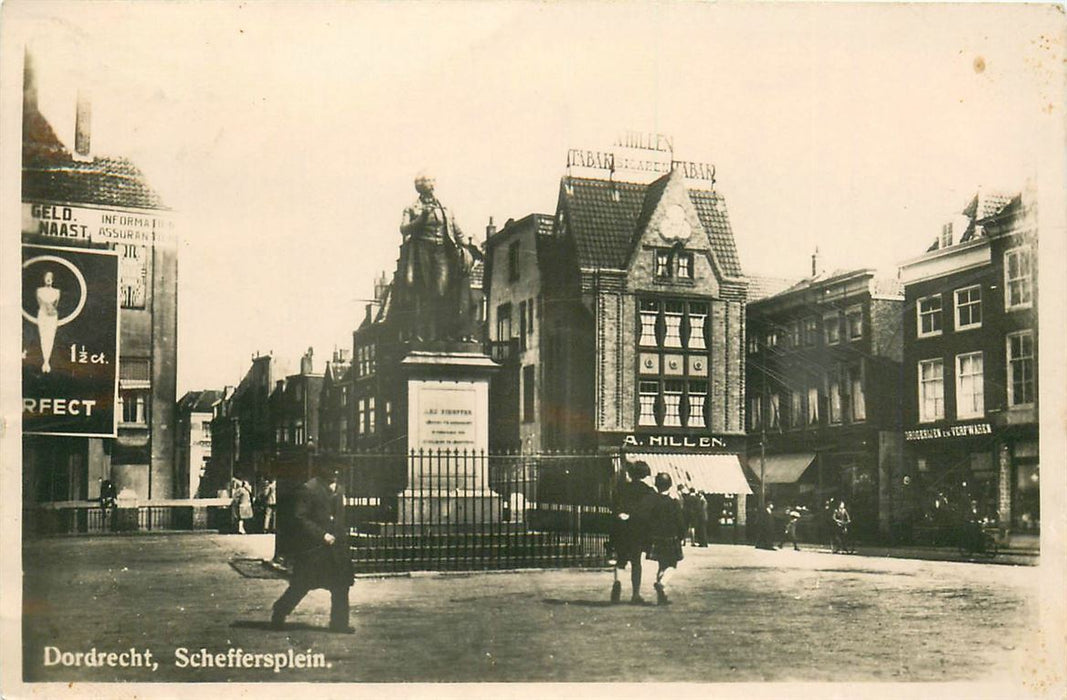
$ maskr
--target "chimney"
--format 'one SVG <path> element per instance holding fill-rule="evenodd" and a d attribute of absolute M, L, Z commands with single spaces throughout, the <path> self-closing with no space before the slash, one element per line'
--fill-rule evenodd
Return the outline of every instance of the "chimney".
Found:
<path fill-rule="evenodd" d="M 376 302 L 381 302 L 385 295 L 386 290 L 388 287 L 388 283 L 385 271 L 382 271 L 381 275 L 375 280 L 374 289 L 374 298 Z"/>
<path fill-rule="evenodd" d="M 80 90 L 77 96 L 74 157 L 78 160 L 91 160 L 91 103 L 87 94 Z"/>
<path fill-rule="evenodd" d="M 311 374 L 313 371 L 313 348 L 309 347 L 306 352 L 302 357 L 300 363 L 300 372 L 302 375 Z"/>
<path fill-rule="evenodd" d="M 490 216 L 488 223 L 486 227 L 486 240 L 497 232 L 492 216 Z"/>

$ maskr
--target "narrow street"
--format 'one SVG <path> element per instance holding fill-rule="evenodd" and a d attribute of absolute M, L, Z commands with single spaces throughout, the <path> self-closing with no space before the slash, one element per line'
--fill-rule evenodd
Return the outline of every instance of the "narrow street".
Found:
<path fill-rule="evenodd" d="M 763 551 L 738 545 L 691 549 L 668 585 L 672 606 L 609 605 L 609 571 L 563 570 L 359 578 L 351 589 L 353 636 L 326 633 L 329 597 L 325 590 L 311 593 L 280 632 L 267 628 L 270 606 L 286 585 L 258 561 L 271 555 L 272 541 L 262 536 L 191 535 L 147 536 L 59 538 L 34 541 L 24 549 L 24 664 L 26 681 L 325 681 L 358 682 L 604 681 L 736 682 L 741 681 L 1021 681 L 1029 674 L 1039 610 L 1038 567 L 831 554 L 812 550 Z M 179 667 L 174 651 L 226 653 L 231 647 L 255 654 L 323 653 L 326 667 L 300 669 Z M 43 666 L 46 646 L 65 652 L 151 650 L 158 669 Z M 651 562 L 644 587 L 645 598 L 653 600 Z"/>

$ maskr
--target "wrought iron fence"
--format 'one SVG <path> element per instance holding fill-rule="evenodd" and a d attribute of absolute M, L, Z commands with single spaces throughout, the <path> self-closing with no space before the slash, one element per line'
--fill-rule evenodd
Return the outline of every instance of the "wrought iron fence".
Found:
<path fill-rule="evenodd" d="M 604 565 L 607 560 L 606 545 L 610 513 L 611 458 L 599 455 L 527 454 L 495 454 L 442 450 L 391 454 L 356 454 L 344 456 L 350 525 L 354 526 L 350 550 L 357 571 L 467 570 L 505 568 Z"/>

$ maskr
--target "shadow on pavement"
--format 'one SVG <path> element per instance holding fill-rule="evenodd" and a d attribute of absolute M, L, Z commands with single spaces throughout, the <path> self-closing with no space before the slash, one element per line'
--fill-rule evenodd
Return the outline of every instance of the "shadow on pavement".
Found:
<path fill-rule="evenodd" d="M 283 632 L 294 631 L 314 631 L 329 632 L 328 626 L 320 626 L 303 623 L 284 623 L 280 629 L 272 627 L 270 622 L 266 620 L 237 620 L 230 624 L 230 628 L 247 629 L 251 629 L 263 631 Z"/>
<path fill-rule="evenodd" d="M 551 605 L 571 605 L 583 607 L 613 607 L 621 604 L 614 604 L 607 600 L 587 600 L 583 599 L 575 600 L 567 600 L 552 598 L 546 598 L 541 602 Z"/>

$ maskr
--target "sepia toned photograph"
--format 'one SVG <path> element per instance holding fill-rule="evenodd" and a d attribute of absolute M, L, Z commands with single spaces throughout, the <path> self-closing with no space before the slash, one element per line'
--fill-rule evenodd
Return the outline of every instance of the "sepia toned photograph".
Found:
<path fill-rule="evenodd" d="M 1065 697 L 1065 496 L 1064 443 L 1065 23 L 1060 5 L 911 3 L 47 2 L 10 1 L 1 8 L 2 318 L 3 696 L 173 697 L 177 694 L 556 694 L 793 697 Z"/>

